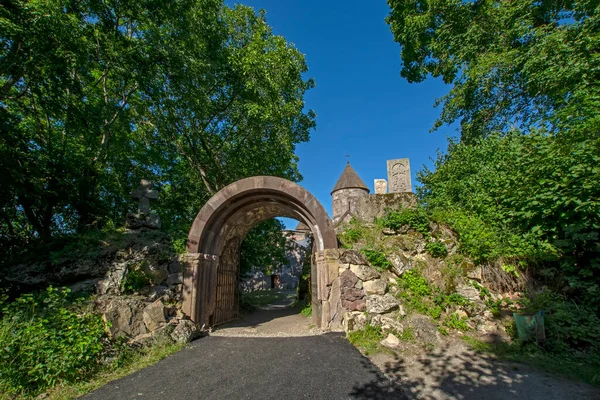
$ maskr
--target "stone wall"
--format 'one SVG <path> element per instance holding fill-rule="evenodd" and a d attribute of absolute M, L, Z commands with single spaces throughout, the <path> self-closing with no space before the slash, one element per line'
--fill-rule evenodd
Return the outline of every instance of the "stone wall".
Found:
<path fill-rule="evenodd" d="M 322 330 L 341 331 L 345 329 L 349 316 L 366 311 L 373 314 L 380 314 L 391 310 L 398 309 L 398 301 L 391 295 L 386 293 L 387 285 L 386 281 L 377 270 L 371 267 L 363 254 L 355 250 L 326 250 L 315 254 L 318 271 L 318 293 L 320 324 Z"/>
<path fill-rule="evenodd" d="M 376 218 L 380 218 L 384 216 L 388 210 L 398 210 L 402 208 L 413 208 L 417 206 L 417 198 L 415 194 L 408 192 L 402 193 L 376 194 L 365 196 L 358 199 L 355 204 L 354 215 L 355 218 L 362 222 L 372 222 Z"/>

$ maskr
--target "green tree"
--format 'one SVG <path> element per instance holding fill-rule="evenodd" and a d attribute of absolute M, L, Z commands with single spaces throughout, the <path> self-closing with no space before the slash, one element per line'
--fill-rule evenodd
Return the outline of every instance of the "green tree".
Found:
<path fill-rule="evenodd" d="M 259 224 L 250 231 L 242 243 L 241 251 L 240 272 L 241 275 L 257 271 L 261 271 L 269 275 L 273 270 L 282 265 L 286 265 L 288 261 L 286 257 L 286 239 L 283 233 L 285 227 L 282 222 L 276 219 L 270 219 Z"/>
<path fill-rule="evenodd" d="M 133 1 L 9 0 L 0 7 L 0 186 L 0 245 L 6 250 L 22 247 L 28 242 L 90 229 L 122 225 L 126 212 L 135 206 L 129 195 L 142 177 L 153 179 L 162 189 L 162 199 L 156 207 L 167 229 L 183 235 L 202 204 L 217 190 L 242 177 L 261 174 L 280 176 L 297 181 L 301 179 L 297 169 L 296 144 L 307 141 L 315 122 L 314 112 L 304 109 L 303 94 L 313 86 L 313 81 L 302 78 L 307 69 L 304 56 L 282 37 L 273 34 L 263 15 L 246 6 L 226 7 L 221 0 Z"/>
<path fill-rule="evenodd" d="M 434 129 L 444 124 L 460 123 L 460 140 L 451 141 L 446 154 L 439 154 L 433 172 L 426 168 L 419 174 L 421 198 L 431 210 L 444 215 L 460 233 L 463 249 L 480 262 L 507 261 L 536 266 L 537 277 L 598 309 L 600 297 L 599 179 L 600 143 L 598 109 L 600 101 L 600 18 L 597 1 L 543 0 L 504 1 L 484 0 L 471 1 L 453 0 L 388 0 L 391 10 L 387 20 L 396 40 L 401 46 L 402 76 L 410 82 L 421 82 L 429 76 L 437 77 L 452 85 L 448 94 L 437 102 L 443 109 Z"/>
<path fill-rule="evenodd" d="M 395 39 L 401 46 L 402 76 L 411 82 L 421 82 L 429 75 L 440 78 L 453 85 L 449 93 L 437 102 L 444 106 L 435 127 L 460 121 L 462 140 L 467 142 L 496 131 L 506 132 L 516 126 L 526 131 L 538 128 L 575 135 L 597 135 L 600 121 L 596 111 L 600 103 L 600 59 L 598 52 L 600 46 L 598 2 L 593 0 L 533 0 L 511 1 L 485 0 L 468 1 L 460 0 L 388 0 L 391 10 L 387 20 Z"/>

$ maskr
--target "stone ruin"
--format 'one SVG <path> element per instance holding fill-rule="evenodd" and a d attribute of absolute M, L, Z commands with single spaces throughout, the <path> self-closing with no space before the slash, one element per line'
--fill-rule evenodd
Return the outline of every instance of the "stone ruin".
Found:
<path fill-rule="evenodd" d="M 387 210 L 403 207 L 415 207 L 417 203 L 416 197 L 412 191 L 410 172 L 410 163 L 408 158 L 387 160 L 388 182 L 384 179 L 374 179 L 375 194 L 371 194 L 369 189 L 349 163 L 346 166 L 331 193 L 332 199 L 332 219 L 336 230 L 340 230 L 343 223 L 347 223 L 353 218 L 363 222 L 371 222 L 376 218 L 384 216 Z"/>
<path fill-rule="evenodd" d="M 150 211 L 150 200 L 157 200 L 159 195 L 158 191 L 153 189 L 153 182 L 145 179 L 141 179 L 140 184 L 140 188 L 132 192 L 132 197 L 138 201 L 138 208 L 137 213 L 128 213 L 126 223 L 127 228 L 135 230 L 144 228 L 149 229 L 160 229 L 161 225 L 159 216 Z"/>

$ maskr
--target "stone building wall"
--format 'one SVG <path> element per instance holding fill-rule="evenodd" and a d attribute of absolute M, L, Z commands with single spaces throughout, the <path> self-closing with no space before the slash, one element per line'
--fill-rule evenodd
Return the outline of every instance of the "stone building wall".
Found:
<path fill-rule="evenodd" d="M 365 196 L 357 200 L 354 206 L 354 217 L 360 221 L 369 223 L 374 221 L 375 218 L 380 218 L 386 215 L 387 212 L 397 210 L 404 208 L 415 208 L 418 204 L 416 194 L 408 192 L 404 192 L 402 193 L 376 194 Z"/>
<path fill-rule="evenodd" d="M 333 218 L 332 218 L 334 225 L 343 222 L 348 222 L 356 210 L 356 206 L 360 199 L 369 196 L 368 191 L 358 188 L 350 188 L 338 190 L 332 193 L 332 210 Z"/>

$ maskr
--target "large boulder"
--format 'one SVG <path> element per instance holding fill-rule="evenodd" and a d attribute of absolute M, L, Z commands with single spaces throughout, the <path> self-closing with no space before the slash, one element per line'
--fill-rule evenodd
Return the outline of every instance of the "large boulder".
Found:
<path fill-rule="evenodd" d="M 196 325 L 192 321 L 188 320 L 181 320 L 173 330 L 170 335 L 173 340 L 178 343 L 187 343 L 191 341 L 198 336 L 199 332 Z"/>
<path fill-rule="evenodd" d="M 366 307 L 366 311 L 370 314 L 381 314 L 388 313 L 399 308 L 399 302 L 395 297 L 388 293 L 388 294 L 382 296 L 380 295 L 373 295 L 367 296 Z"/>
<path fill-rule="evenodd" d="M 342 272 L 339 278 L 340 278 L 340 284 L 342 288 L 351 288 L 355 286 L 358 281 L 358 278 L 351 270 L 347 269 Z"/>
<path fill-rule="evenodd" d="M 456 288 L 456 293 L 457 293 L 471 301 L 476 301 L 480 300 L 480 291 L 476 288 L 475 287 L 464 284 L 459 284 Z"/>
<path fill-rule="evenodd" d="M 377 294 L 377 295 L 381 295 L 385 294 L 385 293 L 387 286 L 386 282 L 382 279 L 374 279 L 376 280 L 367 281 L 363 283 L 363 291 L 364 291 L 366 295 Z"/>
<path fill-rule="evenodd" d="M 171 286 L 174 285 L 182 284 L 183 282 L 183 273 L 172 273 L 167 276 L 167 285 Z"/>
<path fill-rule="evenodd" d="M 393 331 L 399 333 L 403 332 L 404 328 L 402 324 L 399 320 L 392 316 L 382 315 L 374 315 L 371 319 L 370 324 L 374 326 L 381 327 L 382 331 L 386 332 L 389 331 Z"/>
<path fill-rule="evenodd" d="M 124 298 L 116 298 L 108 301 L 104 308 L 103 318 L 109 327 L 109 332 L 112 337 L 125 337 L 132 338 L 147 333 L 147 331 L 143 316 L 146 303 L 136 298 Z"/>
<path fill-rule="evenodd" d="M 340 257 L 340 263 L 345 264 L 368 265 L 368 262 L 365 255 L 359 251 L 355 250 L 345 250 Z"/>
<path fill-rule="evenodd" d="M 354 311 L 356 312 L 348 312 L 344 314 L 343 323 L 344 331 L 349 332 L 362 329 L 367 325 L 367 319 L 364 313 Z"/>
<path fill-rule="evenodd" d="M 165 313 L 165 309 L 164 305 L 161 300 L 157 300 L 144 308 L 143 313 L 143 320 L 146 327 L 150 332 L 154 331 L 158 328 L 162 326 L 166 323 Z"/>
<path fill-rule="evenodd" d="M 414 261 L 410 258 L 404 254 L 400 252 L 394 252 L 389 255 L 388 259 L 392 264 L 392 272 L 399 277 L 405 272 L 414 268 Z"/>
<path fill-rule="evenodd" d="M 366 265 L 350 264 L 350 269 L 359 279 L 363 281 L 367 281 L 379 278 L 380 274 L 375 269 L 371 267 Z"/>

